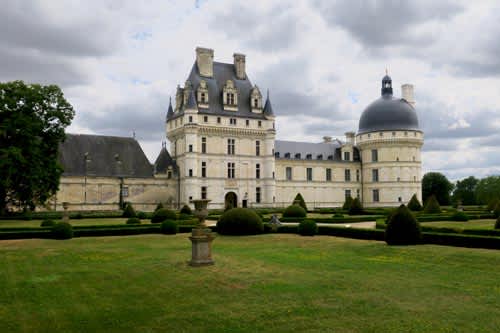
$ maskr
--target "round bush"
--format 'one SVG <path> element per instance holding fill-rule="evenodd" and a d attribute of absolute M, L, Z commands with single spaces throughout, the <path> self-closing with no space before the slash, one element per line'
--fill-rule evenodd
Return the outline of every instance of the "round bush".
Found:
<path fill-rule="evenodd" d="M 66 222 L 59 222 L 52 227 L 52 235 L 54 239 L 64 240 L 65 239 L 69 239 L 73 238 L 73 230 L 72 225 Z"/>
<path fill-rule="evenodd" d="M 174 211 L 165 208 L 161 208 L 154 212 L 152 217 L 151 219 L 151 223 L 160 223 L 168 219 L 169 220 L 175 220 L 177 217 Z"/>
<path fill-rule="evenodd" d="M 409 209 L 405 206 L 401 205 L 391 217 L 387 225 L 385 233 L 385 240 L 388 245 L 410 245 L 419 243 L 421 237 L 420 226 L 416 219 Z"/>
<path fill-rule="evenodd" d="M 495 225 L 495 229 L 500 229 L 500 217 L 498 218 L 497 219 Z"/>
<path fill-rule="evenodd" d="M 461 211 L 456 211 L 452 216 L 452 220 L 455 221 L 467 221 L 469 220 L 469 216 L 465 213 Z"/>
<path fill-rule="evenodd" d="M 45 219 L 41 222 L 40 227 L 51 227 L 55 225 L 56 224 L 53 220 L 49 219 Z"/>
<path fill-rule="evenodd" d="M 191 209 L 188 205 L 185 205 L 181 208 L 180 213 L 181 214 L 190 215 L 192 214 L 192 210 Z"/>
<path fill-rule="evenodd" d="M 220 218 L 217 223 L 217 233 L 224 235 L 250 235 L 259 234 L 263 232 L 264 228 L 262 221 L 260 217 L 256 212 L 251 209 L 245 208 L 234 208 L 225 212 Z M 300 210 L 302 208 L 299 206 Z"/>
<path fill-rule="evenodd" d="M 313 236 L 317 234 L 318 228 L 316 222 L 313 220 L 304 220 L 299 223 L 298 229 L 298 233 L 303 236 Z"/>
<path fill-rule="evenodd" d="M 283 213 L 283 217 L 306 217 L 307 213 L 301 206 L 297 205 L 291 205 L 285 209 Z"/>
<path fill-rule="evenodd" d="M 178 226 L 175 220 L 166 220 L 164 221 L 163 221 L 160 228 L 162 233 L 165 234 L 176 234 L 178 231 Z"/>
<path fill-rule="evenodd" d="M 135 217 L 131 217 L 127 219 L 126 224 L 141 224 L 141 222 L 139 218 Z"/>

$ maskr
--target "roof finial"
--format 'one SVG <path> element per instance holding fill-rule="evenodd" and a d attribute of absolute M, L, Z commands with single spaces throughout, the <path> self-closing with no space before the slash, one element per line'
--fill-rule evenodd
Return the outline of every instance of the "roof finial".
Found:
<path fill-rule="evenodd" d="M 267 99 L 269 99 L 269 87 L 267 90 Z"/>

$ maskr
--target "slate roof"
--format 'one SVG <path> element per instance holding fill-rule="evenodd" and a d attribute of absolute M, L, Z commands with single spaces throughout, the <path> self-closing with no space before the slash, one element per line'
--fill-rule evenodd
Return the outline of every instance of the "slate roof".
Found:
<path fill-rule="evenodd" d="M 307 159 L 307 155 L 311 153 L 311 160 L 317 160 L 319 155 L 323 157 L 320 159 L 327 160 L 342 161 L 341 154 L 341 143 L 337 141 L 329 143 L 317 143 L 301 142 L 289 141 L 275 140 L 275 157 L 279 152 L 279 158 L 286 158 L 285 153 L 290 153 L 290 159 L 297 159 L 297 154 L 300 154 L 300 159 Z M 359 151 L 355 146 L 353 156 L 354 161 L 359 161 Z"/>
<path fill-rule="evenodd" d="M 174 160 L 173 160 L 165 147 L 162 147 L 162 148 L 154 164 L 154 172 L 157 173 L 166 173 L 168 169 L 169 166 L 172 166 L 175 171 L 176 167 L 176 164 Z"/>
<path fill-rule="evenodd" d="M 268 93 L 265 104 L 263 111 L 263 114 L 267 116 L 274 116 L 273 110 L 272 107 L 269 96 L 269 93 Z"/>
<path fill-rule="evenodd" d="M 139 144 L 134 138 L 96 135 L 72 134 L 66 134 L 66 140 L 60 145 L 59 152 L 59 159 L 64 171 L 63 176 L 84 176 L 117 177 L 129 177 L 146 178 L 153 177 L 153 167 L 148 160 Z M 87 152 L 87 158 L 84 156 Z"/>
<path fill-rule="evenodd" d="M 234 64 L 213 62 L 213 78 L 200 77 L 197 65 L 195 60 L 188 78 L 191 83 L 194 91 L 198 88 L 200 81 L 204 79 L 207 84 L 209 101 L 209 108 L 199 108 L 198 111 L 201 114 L 217 115 L 233 117 L 243 117 L 261 119 L 265 119 L 264 113 L 255 113 L 251 111 L 250 97 L 253 86 L 247 75 L 245 79 L 237 79 Z M 222 96 L 223 88 L 227 80 L 232 80 L 238 91 L 238 111 L 226 111 L 223 109 Z M 174 118 L 182 114 L 182 110 L 174 114 Z"/>
<path fill-rule="evenodd" d="M 172 107 L 171 98 L 169 100 L 169 105 L 167 113 L 166 120 L 167 120 L 171 119 L 174 115 L 174 112 Z"/>

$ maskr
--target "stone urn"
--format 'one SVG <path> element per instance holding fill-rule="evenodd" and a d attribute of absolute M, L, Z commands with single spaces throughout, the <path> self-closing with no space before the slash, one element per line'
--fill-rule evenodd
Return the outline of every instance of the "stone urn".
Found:
<path fill-rule="evenodd" d="M 198 224 L 196 228 L 192 229 L 192 234 L 189 238 L 192 243 L 192 258 L 189 264 L 196 267 L 209 265 L 213 265 L 214 262 L 211 256 L 211 243 L 215 237 L 212 233 L 210 229 L 206 227 L 205 220 L 208 215 L 207 205 L 212 200 L 206 199 L 201 199 L 197 200 L 191 200 L 195 207 L 193 214 L 198 218 Z"/>
<path fill-rule="evenodd" d="M 65 222 L 69 223 L 69 211 L 68 213 L 69 203 L 67 202 L 63 202 L 62 204 L 64 211 L 63 210 L 63 215 L 62 219 L 64 223 Z"/>

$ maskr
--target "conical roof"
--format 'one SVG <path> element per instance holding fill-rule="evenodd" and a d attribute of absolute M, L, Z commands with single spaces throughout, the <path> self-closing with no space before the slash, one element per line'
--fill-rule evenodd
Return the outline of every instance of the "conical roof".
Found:
<path fill-rule="evenodd" d="M 171 97 L 169 101 L 169 106 L 168 108 L 166 120 L 168 120 L 172 118 L 174 114 L 173 107 L 172 109 Z"/>
<path fill-rule="evenodd" d="M 196 100 L 194 93 L 194 92 L 191 88 L 189 95 L 185 109 L 197 109 L 197 105 Z"/>
<path fill-rule="evenodd" d="M 269 116 L 274 116 L 273 110 L 272 107 L 269 96 L 269 90 L 267 93 L 267 96 L 265 104 L 263 111 L 264 115 Z"/>

